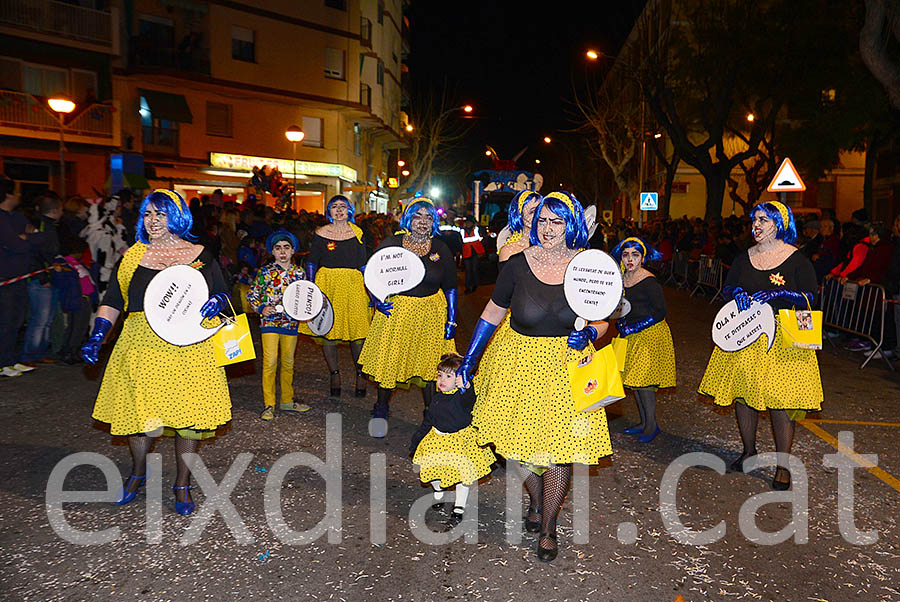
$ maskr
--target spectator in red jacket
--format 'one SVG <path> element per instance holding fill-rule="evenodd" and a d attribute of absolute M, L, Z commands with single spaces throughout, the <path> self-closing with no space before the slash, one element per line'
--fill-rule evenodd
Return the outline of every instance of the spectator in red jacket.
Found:
<path fill-rule="evenodd" d="M 890 229 L 881 222 L 874 222 L 869 228 L 868 246 L 869 247 L 862 264 L 859 268 L 847 276 L 851 280 L 857 280 L 861 286 L 869 283 L 880 284 L 884 283 L 894 249 L 894 244 L 891 238 Z"/>
<path fill-rule="evenodd" d="M 479 258 L 485 251 L 482 242 L 483 239 L 476 224 L 472 216 L 466 216 L 463 226 L 462 238 L 463 244 L 462 253 L 465 270 L 465 293 L 468 294 L 474 292 L 479 284 L 478 264 Z"/>

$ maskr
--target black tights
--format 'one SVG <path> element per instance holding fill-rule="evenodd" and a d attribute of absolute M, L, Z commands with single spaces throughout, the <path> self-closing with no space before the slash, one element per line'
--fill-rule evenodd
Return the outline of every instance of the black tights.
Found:
<path fill-rule="evenodd" d="M 334 373 L 339 370 L 338 345 L 327 344 L 322 346 L 323 354 L 328 368 L 331 375 L 331 386 L 336 387 L 340 387 L 340 376 Z M 357 373 L 357 388 L 362 388 L 361 385 L 364 385 L 364 377 L 360 371 L 359 358 L 364 342 L 365 341 L 356 341 L 350 343 L 351 353 Z"/>
<path fill-rule="evenodd" d="M 759 412 L 743 403 L 734 404 L 740 434 L 743 446 L 743 452 L 739 460 L 740 462 L 749 457 L 757 454 L 756 443 L 756 434 L 758 422 Z M 776 452 L 788 454 L 791 450 L 794 433 L 794 424 L 785 410 L 769 409 L 769 413 L 775 442 Z M 789 471 L 786 466 L 779 465 L 775 479 L 782 482 L 789 480 Z M 787 472 L 788 478 L 785 478 Z"/>
<path fill-rule="evenodd" d="M 524 483 L 529 495 L 528 520 L 535 522 L 540 520 L 543 486 L 542 478 L 526 468 L 521 462 L 519 465 L 525 479 Z"/>
<path fill-rule="evenodd" d="M 176 433 L 175 444 L 177 470 L 175 484 L 180 487 L 190 485 L 190 471 L 184 457 L 185 453 L 197 453 L 199 441 L 194 439 L 184 438 Z M 136 476 L 146 476 L 146 458 L 157 438 L 141 434 L 128 437 L 129 446 L 131 451 L 133 462 L 132 474 Z M 176 494 L 178 501 L 190 501 L 188 490 L 178 490 Z M 135 491 L 142 481 L 132 480 L 128 491 Z"/>
<path fill-rule="evenodd" d="M 422 389 L 422 393 L 424 408 L 423 412 L 427 410 L 430 405 L 435 389 L 435 382 L 431 381 L 427 381 Z M 377 397 L 376 406 L 389 406 L 390 399 L 394 389 L 388 389 L 379 386 L 377 390 Z"/>
<path fill-rule="evenodd" d="M 538 546 L 547 549 L 555 549 L 556 543 L 551 539 L 543 535 L 555 535 L 558 515 L 569 488 L 572 472 L 572 464 L 553 466 L 545 471 L 542 477 L 542 535 Z"/>
<path fill-rule="evenodd" d="M 649 435 L 655 432 L 657 427 L 656 414 L 656 393 L 655 389 L 649 388 L 640 388 L 632 390 L 635 397 L 640 415 L 641 420 L 640 425 L 643 429 L 643 434 Z"/>

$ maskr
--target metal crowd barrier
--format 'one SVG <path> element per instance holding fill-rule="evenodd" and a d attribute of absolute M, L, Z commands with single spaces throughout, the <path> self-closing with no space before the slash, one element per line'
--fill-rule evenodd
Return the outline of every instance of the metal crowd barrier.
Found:
<path fill-rule="evenodd" d="M 690 294 L 690 296 L 694 296 L 696 292 L 702 288 L 709 288 L 715 291 L 709 302 L 711 305 L 718 297 L 722 296 L 723 282 L 723 265 L 720 259 L 706 255 L 700 255 L 698 265 L 697 280 L 696 284 Z"/>
<path fill-rule="evenodd" d="M 892 363 L 883 353 L 877 353 L 881 350 L 884 340 L 885 306 L 890 300 L 882 286 L 870 283 L 862 286 L 852 282 L 841 284 L 837 279 L 829 278 L 824 280 L 820 297 L 820 306 L 823 312 L 824 327 L 842 331 L 870 341 L 873 345 L 873 349 L 858 368 L 863 369 L 876 354 L 882 357 L 890 370 L 894 370 Z"/>

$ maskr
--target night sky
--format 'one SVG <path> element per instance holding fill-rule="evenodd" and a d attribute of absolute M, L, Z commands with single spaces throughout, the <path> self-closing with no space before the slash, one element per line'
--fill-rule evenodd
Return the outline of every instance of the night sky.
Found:
<path fill-rule="evenodd" d="M 607 58 L 604 64 L 586 61 L 585 52 L 589 47 L 615 56 L 644 4 L 644 0 L 595 0 L 587 3 L 539 1 L 452 1 L 416 0 L 410 6 L 411 36 L 411 55 L 409 60 L 413 95 L 430 89 L 439 90 L 446 84 L 459 104 L 471 103 L 479 116 L 466 139 L 465 149 L 456 153 L 457 159 L 483 168 L 490 166 L 483 153 L 485 143 L 489 144 L 506 160 L 527 145 L 529 150 L 519 166 L 530 170 L 544 136 L 573 126 L 572 106 L 565 100 L 572 97 L 572 85 L 585 82 L 586 69 L 599 70 L 598 77 L 613 62 Z"/>

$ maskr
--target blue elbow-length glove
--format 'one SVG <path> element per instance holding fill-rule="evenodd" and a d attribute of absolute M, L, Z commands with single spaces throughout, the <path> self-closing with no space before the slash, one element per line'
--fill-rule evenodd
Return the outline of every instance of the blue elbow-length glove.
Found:
<path fill-rule="evenodd" d="M 596 339 L 598 335 L 597 331 L 593 326 L 587 325 L 586 327 L 580 330 L 574 330 L 568 335 L 567 343 L 570 348 L 581 351 L 590 343 Z"/>
<path fill-rule="evenodd" d="M 786 300 L 796 307 L 810 307 L 814 301 L 814 293 L 805 291 L 797 291 L 777 289 L 768 289 L 754 292 L 749 298 L 760 303 L 766 303 L 775 298 L 781 298 Z"/>
<path fill-rule="evenodd" d="M 97 317 L 94 322 L 93 330 L 88 340 L 81 349 L 81 353 L 84 360 L 92 365 L 98 363 L 99 359 L 99 351 L 112 325 L 110 321 L 101 317 Z"/>
<path fill-rule="evenodd" d="M 497 326 L 483 319 L 479 319 L 477 323 L 468 349 L 462 363 L 456 373 L 462 377 L 464 389 L 469 387 L 475 370 L 475 367 L 487 344 L 497 327 Z"/>
<path fill-rule="evenodd" d="M 312 262 L 306 262 L 305 265 L 306 274 L 306 278 L 310 281 L 314 282 L 316 273 L 318 268 L 318 265 Z"/>
<path fill-rule="evenodd" d="M 444 338 L 448 340 L 454 338 L 457 325 L 456 321 L 458 302 L 458 288 L 452 288 L 452 289 L 445 291 L 445 293 L 447 304 L 447 319 L 445 329 Z"/>
<path fill-rule="evenodd" d="M 219 314 L 226 306 L 229 302 L 231 296 L 227 293 L 223 292 L 221 293 L 217 293 L 209 297 L 200 310 L 201 315 L 205 318 L 209 319 Z"/>
<path fill-rule="evenodd" d="M 617 321 L 616 326 L 618 331 L 621 336 L 627 336 L 641 331 L 649 327 L 658 322 L 652 316 L 648 316 L 634 323 L 627 323 L 621 318 Z"/>
<path fill-rule="evenodd" d="M 726 286 L 723 291 L 728 296 L 735 300 L 739 311 L 744 311 L 750 308 L 751 300 L 750 296 L 740 287 L 736 287 Z"/>

